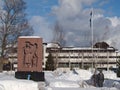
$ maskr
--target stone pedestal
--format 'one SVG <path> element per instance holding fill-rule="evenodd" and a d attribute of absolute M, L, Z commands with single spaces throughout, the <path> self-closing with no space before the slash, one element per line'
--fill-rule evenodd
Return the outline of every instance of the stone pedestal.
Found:
<path fill-rule="evenodd" d="M 37 36 L 22 36 L 18 38 L 18 66 L 16 74 L 15 72 L 15 77 L 21 79 L 30 79 L 36 81 L 44 80 L 44 72 L 42 72 L 42 65 L 43 55 L 43 51 L 42 38 L 41 38 Z"/>
<path fill-rule="evenodd" d="M 44 72 L 37 72 L 23 71 L 18 71 L 16 72 L 15 73 L 15 77 L 19 79 L 24 79 L 36 81 L 45 81 L 44 74 Z"/>

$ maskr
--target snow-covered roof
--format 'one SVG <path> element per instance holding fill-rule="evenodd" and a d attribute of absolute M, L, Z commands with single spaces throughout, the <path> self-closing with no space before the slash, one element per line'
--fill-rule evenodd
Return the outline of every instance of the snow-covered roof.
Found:
<path fill-rule="evenodd" d="M 48 43 L 47 46 L 48 48 L 53 47 L 59 48 L 61 46 L 57 43 Z"/>
<path fill-rule="evenodd" d="M 62 50 L 92 50 L 92 48 L 90 47 L 83 47 L 85 48 L 81 47 L 83 48 L 79 47 L 63 47 Z M 102 48 L 93 48 L 93 50 L 106 50 L 107 49 Z M 107 48 L 108 51 L 109 50 L 114 50 L 114 48 Z"/>
<path fill-rule="evenodd" d="M 39 36 L 21 36 L 18 38 L 42 38 Z"/>

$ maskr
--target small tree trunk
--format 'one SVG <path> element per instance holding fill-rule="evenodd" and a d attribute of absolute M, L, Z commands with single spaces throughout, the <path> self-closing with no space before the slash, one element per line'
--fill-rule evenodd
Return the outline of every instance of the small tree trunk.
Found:
<path fill-rule="evenodd" d="M 0 72 L 4 71 L 3 70 L 3 58 L 0 58 Z"/>

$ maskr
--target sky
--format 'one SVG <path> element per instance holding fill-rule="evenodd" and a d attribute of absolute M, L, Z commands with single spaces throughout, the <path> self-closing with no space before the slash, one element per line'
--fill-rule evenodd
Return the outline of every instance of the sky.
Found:
<path fill-rule="evenodd" d="M 120 48 L 119 46 L 120 42 L 119 40 L 120 34 L 119 36 L 120 29 L 119 31 L 120 23 L 120 13 L 119 5 L 120 1 L 119 0 L 115 1 L 117 0 L 25 0 L 25 1 L 27 4 L 27 8 L 26 10 L 27 16 L 29 20 L 35 31 L 34 35 L 37 35 L 42 37 L 45 43 L 46 42 L 51 42 L 53 38 L 54 34 L 54 27 L 56 22 L 59 22 L 59 24 L 62 28 L 64 33 L 64 39 L 66 42 L 66 46 L 72 46 L 87 47 L 91 46 L 92 39 L 90 38 L 92 37 L 90 25 L 90 13 L 93 7 L 93 18 L 92 16 L 93 22 L 93 43 L 105 41 L 106 42 L 111 46 L 112 46 L 118 49 Z"/>
<path fill-rule="evenodd" d="M 120 35 L 120 8 L 119 10 L 120 7 L 119 2 L 120 4 L 120 0 L 24 0 L 26 3 L 26 11 L 27 17 L 31 25 L 35 31 L 34 35 L 36 35 L 42 37 L 44 42 L 50 42 L 53 40 L 54 34 L 54 28 L 57 21 L 62 29 L 64 34 L 64 38 L 63 38 L 66 43 L 66 46 L 83 47 L 90 47 L 91 45 L 92 39 L 92 35 L 90 25 L 90 17 L 91 19 L 90 13 L 93 7 L 93 12 L 92 10 L 93 15 L 92 20 L 93 18 L 93 43 L 105 41 L 106 42 L 112 47 L 115 47 L 116 49 L 120 49 L 119 44 L 120 46 L 120 39 L 119 41 Z"/>

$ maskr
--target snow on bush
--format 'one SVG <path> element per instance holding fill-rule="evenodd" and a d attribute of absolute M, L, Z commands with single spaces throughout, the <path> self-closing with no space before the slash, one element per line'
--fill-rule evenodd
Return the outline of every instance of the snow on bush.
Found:
<path fill-rule="evenodd" d="M 50 83 L 50 87 L 62 87 L 69 88 L 67 87 L 71 88 L 69 87 L 75 88 L 80 86 L 76 83 L 69 82 L 65 82 L 57 81 L 59 82 L 54 82 Z"/>
<path fill-rule="evenodd" d="M 116 73 L 112 71 L 103 71 L 104 77 L 107 79 L 116 79 L 117 77 Z"/>

